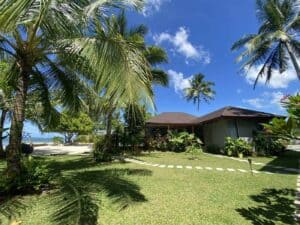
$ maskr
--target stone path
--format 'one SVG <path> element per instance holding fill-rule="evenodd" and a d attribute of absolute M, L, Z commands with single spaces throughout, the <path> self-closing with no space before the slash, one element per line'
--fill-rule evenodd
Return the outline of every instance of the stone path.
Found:
<path fill-rule="evenodd" d="M 280 170 L 288 172 L 296 173 L 300 173 L 300 170 L 295 168 L 291 168 L 279 166 L 274 166 L 259 162 L 252 161 L 253 166 L 254 165 L 268 167 L 272 169 Z M 244 163 L 249 163 L 248 160 L 244 159 L 243 159 L 232 157 L 220 155 L 216 155 L 208 153 L 203 153 L 206 155 L 214 157 L 221 158 L 229 159 L 237 161 Z"/>
<path fill-rule="evenodd" d="M 184 169 L 191 170 L 195 169 L 198 170 L 217 171 L 221 172 L 240 173 L 248 173 L 252 172 L 249 170 L 241 169 L 225 168 L 223 168 L 217 167 L 219 168 L 214 168 L 206 166 L 207 167 L 196 166 L 194 167 L 189 165 L 183 166 L 185 165 L 169 165 L 153 163 L 145 162 L 140 160 L 129 158 L 125 158 L 125 161 L 142 165 L 150 166 L 155 167 L 167 169 Z M 270 175 L 275 174 L 275 173 L 267 171 L 262 171 L 252 170 L 253 173 L 256 174 L 266 174 Z"/>
<path fill-rule="evenodd" d="M 294 202 L 296 206 L 295 219 L 296 221 L 300 222 L 300 175 L 299 175 L 297 180 L 297 184 L 296 197 L 295 202 Z"/>

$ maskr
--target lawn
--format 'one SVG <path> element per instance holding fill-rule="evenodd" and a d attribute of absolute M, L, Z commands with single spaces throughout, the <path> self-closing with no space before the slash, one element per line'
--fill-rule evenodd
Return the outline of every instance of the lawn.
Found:
<path fill-rule="evenodd" d="M 257 174 L 253 176 L 249 173 L 211 171 L 207 170 L 185 169 L 172 169 L 153 167 L 131 163 L 95 164 L 90 157 L 76 156 L 57 156 L 45 158 L 45 163 L 49 164 L 54 170 L 60 183 L 64 188 L 37 195 L 19 197 L 1 206 L 5 206 L 0 213 L 0 219 L 3 224 L 7 224 L 5 214 L 12 213 L 22 225 L 56 224 L 59 220 L 64 221 L 60 224 L 73 224 L 76 220 L 85 221 L 81 224 L 115 224 L 119 225 L 148 224 L 205 224 L 209 225 L 230 224 L 294 224 L 292 215 L 295 209 L 293 204 L 295 192 L 296 174 Z M 248 169 L 248 165 L 234 160 L 214 157 L 202 154 L 196 160 L 192 160 L 190 155 L 183 153 L 174 153 L 167 152 L 146 154 L 136 158 L 149 162 L 170 165 L 181 165 L 202 166 Z M 285 166 L 296 165 L 300 155 L 290 153 L 285 156 L 283 161 Z M 272 165 L 272 161 L 281 161 L 277 158 L 260 158 L 264 162 Z M 264 166 L 255 166 L 255 170 L 264 170 Z M 81 204 L 81 214 L 76 211 Z M 69 202 L 69 207 L 61 208 Z M 72 202 L 75 198 L 81 200 Z M 57 213 L 61 211 L 65 213 Z"/>

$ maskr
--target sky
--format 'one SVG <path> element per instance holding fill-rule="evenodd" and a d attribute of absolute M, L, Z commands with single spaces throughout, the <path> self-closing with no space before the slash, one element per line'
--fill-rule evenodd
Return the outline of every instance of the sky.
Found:
<path fill-rule="evenodd" d="M 299 90 L 299 82 L 292 68 L 283 74 L 275 73 L 271 82 L 265 86 L 265 80 L 261 80 L 254 91 L 253 83 L 259 68 L 253 68 L 246 73 L 240 70 L 240 66 L 235 60 L 239 53 L 230 50 L 233 43 L 244 35 L 257 32 L 259 25 L 255 13 L 255 0 L 228 0 L 224 1 L 216 0 L 147 0 L 146 8 L 141 12 L 129 11 L 127 14 L 130 26 L 144 24 L 150 29 L 145 41 L 150 45 L 154 44 L 163 48 L 168 52 L 169 63 L 159 66 L 169 74 L 171 84 L 166 88 L 155 86 L 155 95 L 156 113 L 167 112 L 184 112 L 200 116 L 226 106 L 235 106 L 279 114 L 286 114 L 279 102 L 282 97 L 287 94 L 293 94 Z M 209 103 L 201 102 L 199 112 L 193 102 L 187 102 L 183 97 L 183 88 L 188 87 L 191 76 L 198 73 L 204 74 L 207 81 L 213 81 L 215 85 L 214 89 L 216 93 L 214 100 Z M 34 136 L 39 135 L 38 129 L 27 122 L 24 130 Z"/>

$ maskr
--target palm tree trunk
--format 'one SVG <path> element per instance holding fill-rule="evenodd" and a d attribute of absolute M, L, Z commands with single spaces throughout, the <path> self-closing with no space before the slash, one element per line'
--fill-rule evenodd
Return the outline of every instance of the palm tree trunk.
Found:
<path fill-rule="evenodd" d="M 2 110 L 0 121 L 0 158 L 2 158 L 6 155 L 5 154 L 3 146 L 3 132 L 5 120 L 6 118 L 7 110 Z"/>
<path fill-rule="evenodd" d="M 291 59 L 294 67 L 296 71 L 298 77 L 300 80 L 300 68 L 296 57 L 292 50 L 292 49 L 289 43 L 287 42 L 285 42 L 285 45 Z"/>
<path fill-rule="evenodd" d="M 107 144 L 106 146 L 109 152 L 111 149 L 112 145 L 111 141 L 112 142 L 111 138 L 112 130 L 112 122 L 113 112 L 114 110 L 113 109 L 109 111 L 107 115 L 106 128 L 106 138 Z"/>
<path fill-rule="evenodd" d="M 10 131 L 9 144 L 7 148 L 6 154 L 7 158 L 7 175 L 10 180 L 13 180 L 19 176 L 21 172 L 21 148 L 22 138 L 23 124 L 25 116 L 25 106 L 28 84 L 28 73 L 22 70 L 21 75 L 17 83 L 17 89 L 13 109 L 13 113 Z"/>

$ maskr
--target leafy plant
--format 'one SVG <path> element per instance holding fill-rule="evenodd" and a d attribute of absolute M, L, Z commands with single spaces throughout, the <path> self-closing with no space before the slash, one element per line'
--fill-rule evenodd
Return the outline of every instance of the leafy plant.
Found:
<path fill-rule="evenodd" d="M 268 155 L 270 156 L 279 155 L 284 152 L 288 143 L 286 140 L 280 138 L 274 137 L 276 136 L 271 136 L 265 133 L 259 133 L 257 134 L 256 134 L 253 140 L 255 148 L 255 152 L 259 155 Z"/>
<path fill-rule="evenodd" d="M 64 142 L 64 138 L 63 138 L 59 136 L 56 136 L 52 138 L 52 142 L 55 144 L 63 144 Z"/>
<path fill-rule="evenodd" d="M 170 150 L 177 152 L 181 152 L 185 151 L 188 146 L 192 146 L 201 148 L 202 143 L 200 139 L 195 136 L 195 134 L 190 134 L 187 132 L 179 132 L 181 133 L 173 132 L 169 132 L 168 136 L 168 141 Z"/>
<path fill-rule="evenodd" d="M 231 156 L 241 157 L 241 158 L 245 155 L 251 155 L 252 153 L 252 146 L 246 141 L 240 138 L 235 139 L 230 137 L 227 137 L 225 140 L 225 144 L 224 148 L 226 155 Z"/>
<path fill-rule="evenodd" d="M 108 149 L 107 146 L 108 146 L 107 141 L 110 141 L 104 137 L 100 137 L 94 142 L 93 156 L 96 162 L 108 162 L 112 160 L 112 154 L 111 149 Z"/>

